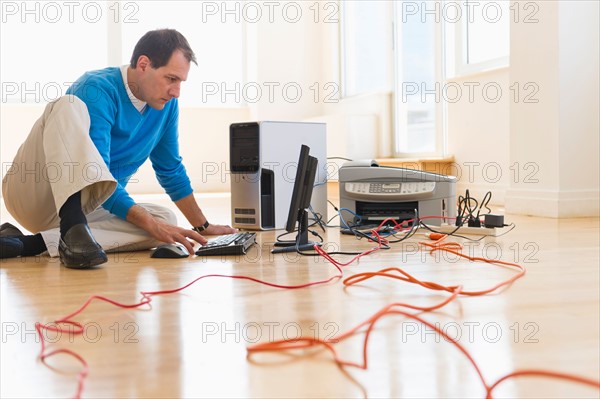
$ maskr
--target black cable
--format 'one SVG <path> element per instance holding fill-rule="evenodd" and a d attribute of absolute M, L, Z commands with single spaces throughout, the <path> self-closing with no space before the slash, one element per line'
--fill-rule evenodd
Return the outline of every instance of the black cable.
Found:
<path fill-rule="evenodd" d="M 297 241 L 293 240 L 281 240 L 280 238 L 286 235 L 295 233 L 298 230 L 295 230 L 291 232 L 287 232 L 287 231 L 281 234 L 276 237 L 276 241 L 282 243 L 293 243 Z"/>
<path fill-rule="evenodd" d="M 391 244 L 393 244 L 401 242 L 415 235 L 418 230 L 419 222 L 420 224 L 420 219 L 417 219 L 415 223 L 414 221 L 413 223 L 410 230 L 409 231 L 405 236 L 393 241 L 389 240 L 387 241 Z M 395 238 L 397 233 L 393 234 Z"/>
<path fill-rule="evenodd" d="M 320 226 L 324 233 L 325 231 L 325 227 L 322 220 L 323 218 L 321 214 L 314 211 L 312 207 L 313 206 L 309 206 L 309 210 L 313 215 L 315 223 L 312 224 L 308 227 L 311 227 L 317 224 Z"/>
<path fill-rule="evenodd" d="M 479 208 L 478 215 L 477 213 L 477 218 L 479 218 L 480 213 L 483 207 L 484 207 L 488 210 L 487 214 L 489 214 L 491 213 L 491 209 L 487 206 L 491 200 L 492 196 L 492 195 L 491 191 L 488 191 L 485 195 Z"/>
<path fill-rule="evenodd" d="M 415 216 L 412 222 L 411 228 L 407 234 L 403 237 L 393 241 L 388 240 L 389 243 L 398 243 L 403 241 L 415 235 L 421 222 L 418 211 L 417 209 L 414 209 L 414 212 Z M 408 221 L 404 221 L 399 224 L 401 225 L 403 224 Z M 395 237 L 396 237 L 396 234 L 391 234 Z"/>
<path fill-rule="evenodd" d="M 339 228 L 342 226 L 336 225 L 332 226 L 330 224 L 332 220 L 339 216 L 339 209 L 329 200 L 326 201 L 333 207 L 336 212 L 336 214 L 330 218 L 327 222 L 323 223 L 323 217 L 324 216 L 319 213 L 315 213 L 313 210 L 313 214 L 315 215 L 315 219 L 314 220 L 321 223 L 319 223 L 323 230 L 324 231 L 325 231 L 324 227 L 331 228 Z M 310 226 L 310 227 L 314 226 L 314 223 Z"/>
<path fill-rule="evenodd" d="M 396 238 L 399 232 L 393 233 L 393 232 L 388 235 L 384 236 L 388 244 L 392 244 L 401 242 L 411 237 L 416 234 L 420 221 L 418 214 L 418 210 L 414 209 L 415 218 L 414 219 L 409 232 L 404 236 L 395 240 L 390 240 L 386 237 L 392 236 Z M 361 225 L 348 225 L 348 230 L 355 235 L 357 239 L 367 238 L 369 240 L 374 242 L 379 243 L 379 240 L 371 235 L 357 229 Z M 384 244 L 386 246 L 381 249 L 391 249 L 390 245 Z M 404 223 L 408 221 L 404 220 L 400 225 L 404 224 Z M 389 232 L 389 230 L 383 230 L 385 232 Z M 382 231 L 377 229 L 377 232 Z M 384 228 L 387 226 L 381 226 Z M 393 231 L 396 229 L 391 229 Z"/>
<path fill-rule="evenodd" d="M 510 232 L 515 228 L 516 228 L 516 224 L 515 223 L 511 223 L 508 225 L 503 225 L 507 227 L 512 226 L 509 230 L 504 232 L 501 234 L 495 236 L 495 237 L 499 237 L 509 233 Z"/>
<path fill-rule="evenodd" d="M 381 245 L 381 249 L 385 250 L 390 249 L 389 245 L 381 243 L 376 239 L 367 234 L 355 229 L 356 225 L 349 226 L 349 227 L 356 237 L 363 237 L 369 240 Z M 360 255 L 364 252 L 354 252 L 336 251 L 331 252 L 327 252 L 328 255 Z M 317 253 L 307 253 L 300 250 L 296 246 L 296 252 L 303 256 L 322 256 Z M 311 231 L 312 234 L 317 235 L 316 233 Z M 322 241 L 323 242 L 322 238 L 319 236 Z"/>
<path fill-rule="evenodd" d="M 336 212 L 339 212 L 339 210 L 332 201 L 328 200 L 326 201 L 333 207 Z"/>
<path fill-rule="evenodd" d="M 332 252 L 327 252 L 328 255 L 359 255 L 363 253 L 361 252 L 350 252 L 334 251 Z M 307 253 L 300 250 L 299 249 L 297 245 L 296 247 L 296 251 L 299 255 L 313 257 L 317 256 L 321 256 L 321 254 L 317 253 Z M 390 248 L 385 248 L 388 249 Z"/>
<path fill-rule="evenodd" d="M 467 189 L 464 197 L 459 195 L 458 202 L 458 212 L 455 224 L 457 226 L 461 226 L 467 221 L 468 226 L 473 227 L 481 227 L 481 223 L 479 217 L 480 212 L 478 211 L 476 216 L 475 213 L 479 207 L 479 211 L 484 205 L 488 210 L 487 204 L 491 198 L 491 192 L 484 197 L 485 202 L 487 198 L 487 202 L 480 207 L 479 202 L 473 196 L 472 198 L 468 189 Z"/>
<path fill-rule="evenodd" d="M 334 227 L 339 228 L 342 226 L 338 225 L 332 226 L 330 225 L 331 221 L 335 219 L 335 218 L 339 216 L 339 214 L 337 214 L 333 216 L 327 221 L 326 226 L 327 227 Z"/>
<path fill-rule="evenodd" d="M 457 234 L 455 233 L 463 226 L 458 226 L 451 232 L 450 233 L 437 231 L 432 228 L 421 221 L 421 226 L 430 231 L 434 233 L 446 235 L 461 238 L 469 241 L 476 242 L 480 241 L 486 237 L 491 236 L 491 235 L 486 234 L 477 239 L 475 239 Z"/>
<path fill-rule="evenodd" d="M 308 232 L 309 232 L 313 235 L 319 238 L 320 241 L 318 242 L 322 244 L 324 241 L 322 237 L 316 232 L 312 230 L 308 230 Z"/>

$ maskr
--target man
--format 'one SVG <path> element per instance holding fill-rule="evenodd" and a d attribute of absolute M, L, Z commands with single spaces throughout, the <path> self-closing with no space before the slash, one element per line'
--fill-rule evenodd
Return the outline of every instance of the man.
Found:
<path fill-rule="evenodd" d="M 136 45 L 129 66 L 115 67 L 86 73 L 68 89 L 67 95 L 49 104 L 21 147 L 3 180 L 3 195 L 8 212 L 25 228 L 39 234 L 25 235 L 7 222 L 0 227 L 0 258 L 38 255 L 47 250 L 51 256 L 59 255 L 62 263 L 69 268 L 88 268 L 108 261 L 105 251 L 120 251 L 148 249 L 161 243 L 182 243 L 192 254 L 193 245 L 190 239 L 204 245 L 206 239 L 200 234 L 216 235 L 232 233 L 236 230 L 228 226 L 210 224 L 195 200 L 178 148 L 178 100 L 181 83 L 187 79 L 191 61 L 196 63 L 195 56 L 184 36 L 174 30 L 164 29 L 147 32 Z M 129 179 L 149 157 L 160 184 L 195 229 L 177 227 L 175 214 L 166 208 L 149 204 L 136 204 L 125 189 Z"/>

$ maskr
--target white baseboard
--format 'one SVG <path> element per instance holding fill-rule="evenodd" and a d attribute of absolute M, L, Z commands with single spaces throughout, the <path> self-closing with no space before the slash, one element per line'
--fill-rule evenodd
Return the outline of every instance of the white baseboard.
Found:
<path fill-rule="evenodd" d="M 573 190 L 569 191 L 547 190 L 535 190 L 511 189 L 507 191 L 505 201 L 505 209 L 507 213 L 520 214 L 536 216 L 559 218 L 576 217 L 596 217 L 600 216 L 600 190 Z"/>

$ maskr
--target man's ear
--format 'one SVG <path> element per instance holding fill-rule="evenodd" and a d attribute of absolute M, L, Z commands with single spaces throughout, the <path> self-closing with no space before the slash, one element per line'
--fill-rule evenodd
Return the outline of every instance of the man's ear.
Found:
<path fill-rule="evenodd" d="M 137 62 L 137 66 L 141 71 L 145 71 L 147 68 L 151 67 L 151 63 L 149 59 L 146 55 L 142 55 L 138 58 Z"/>

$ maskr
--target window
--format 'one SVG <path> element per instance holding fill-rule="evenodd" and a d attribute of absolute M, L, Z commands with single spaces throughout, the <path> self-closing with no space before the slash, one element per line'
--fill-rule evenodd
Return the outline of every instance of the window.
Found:
<path fill-rule="evenodd" d="M 452 2 L 444 2 L 445 9 L 444 20 L 448 33 L 453 40 L 447 40 L 448 52 L 453 54 L 454 62 L 448 64 L 449 76 L 458 76 L 481 72 L 487 70 L 507 66 L 509 58 L 509 44 L 510 2 L 506 0 L 479 0 L 475 1 L 467 0 L 458 7 Z"/>
<path fill-rule="evenodd" d="M 238 94 L 244 82 L 245 58 L 243 40 L 243 24 L 244 18 L 240 18 L 240 2 L 231 5 L 225 2 L 155 1 L 115 1 L 99 1 L 45 2 L 0 1 L 2 12 L 0 59 L 2 98 L 3 104 L 46 103 L 62 96 L 70 85 L 86 71 L 129 63 L 132 51 L 137 41 L 148 30 L 160 28 L 174 28 L 186 36 L 198 59 L 198 66 L 192 65 L 188 79 L 182 86 L 181 106 L 202 106 L 225 107 L 244 105 Z"/>
<path fill-rule="evenodd" d="M 426 95 L 442 80 L 441 27 L 433 18 L 423 18 L 421 7 L 428 7 L 425 2 L 381 1 L 342 1 L 342 80 L 344 97 L 375 91 L 394 91 L 395 146 L 394 153 L 398 156 L 421 154 L 434 154 L 442 152 L 443 108 L 435 95 Z"/>
<path fill-rule="evenodd" d="M 376 91 L 390 91 L 392 87 L 391 35 L 391 28 L 392 22 L 389 17 L 392 9 L 392 2 L 388 1 L 341 1 L 342 21 L 342 90 L 345 97 Z"/>
<path fill-rule="evenodd" d="M 89 1 L 67 2 L 16 2 L 2 1 L 0 5 L 2 10 L 0 34 L 1 45 L 0 64 L 2 92 L 2 103 L 14 104 L 27 103 L 46 103 L 63 95 L 69 86 L 87 70 L 102 68 L 106 66 L 107 43 L 107 10 L 105 2 Z"/>
<path fill-rule="evenodd" d="M 510 3 L 504 0 L 490 1 L 486 0 L 464 1 L 437 0 L 436 1 L 343 1 L 341 41 L 343 95 L 348 96 L 376 90 L 384 90 L 392 85 L 394 94 L 395 156 L 439 156 L 445 153 L 445 118 L 446 100 L 450 86 L 446 84 L 446 77 L 469 74 L 508 65 L 509 39 Z M 393 23 L 392 33 L 385 28 Z"/>
<path fill-rule="evenodd" d="M 431 11 L 435 12 L 437 2 L 427 9 L 426 3 L 402 2 L 396 7 L 395 18 L 395 51 L 396 76 L 395 103 L 396 156 L 436 155 L 442 153 L 443 136 L 444 128 L 443 119 L 444 106 L 440 94 L 443 77 L 442 29 L 438 19 Z"/>

